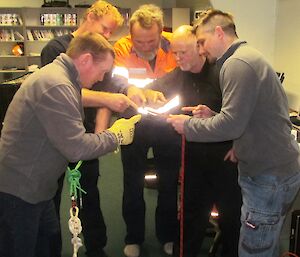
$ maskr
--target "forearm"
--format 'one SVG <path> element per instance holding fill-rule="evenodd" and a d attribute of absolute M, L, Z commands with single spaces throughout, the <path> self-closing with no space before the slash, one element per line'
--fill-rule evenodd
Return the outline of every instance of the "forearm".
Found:
<path fill-rule="evenodd" d="M 101 132 L 105 130 L 109 127 L 110 123 L 111 115 L 111 110 L 110 110 L 107 108 L 99 108 L 97 111 L 97 113 L 95 121 L 95 133 L 97 133 Z"/>
<path fill-rule="evenodd" d="M 111 93 L 97 91 L 86 89 L 82 89 L 82 102 L 84 107 L 100 107 L 107 106 L 108 104 L 109 99 L 111 95 Z"/>

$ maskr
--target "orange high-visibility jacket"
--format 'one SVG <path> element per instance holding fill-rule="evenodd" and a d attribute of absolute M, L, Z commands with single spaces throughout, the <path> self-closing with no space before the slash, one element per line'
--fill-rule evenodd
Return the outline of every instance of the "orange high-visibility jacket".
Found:
<path fill-rule="evenodd" d="M 170 49 L 170 38 L 173 34 L 166 32 L 162 32 L 161 43 L 157 53 L 155 67 L 154 72 L 152 69 L 148 61 L 138 57 L 133 48 L 132 40 L 130 35 L 124 37 L 118 40 L 114 45 L 116 55 L 115 60 L 115 66 L 127 67 L 127 69 L 142 68 L 146 69 L 146 74 L 144 74 L 144 78 L 148 78 L 155 79 L 161 77 L 167 73 L 173 70 L 176 66 L 176 62 L 172 53 Z"/>

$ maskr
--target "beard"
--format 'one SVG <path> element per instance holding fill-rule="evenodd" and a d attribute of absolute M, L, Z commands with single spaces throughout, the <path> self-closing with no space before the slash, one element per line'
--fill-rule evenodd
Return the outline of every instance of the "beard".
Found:
<path fill-rule="evenodd" d="M 143 59 L 147 61 L 150 61 L 156 58 L 157 53 L 160 46 L 159 44 L 156 48 L 151 51 L 146 52 L 140 51 L 134 47 L 133 48 L 139 58 Z"/>

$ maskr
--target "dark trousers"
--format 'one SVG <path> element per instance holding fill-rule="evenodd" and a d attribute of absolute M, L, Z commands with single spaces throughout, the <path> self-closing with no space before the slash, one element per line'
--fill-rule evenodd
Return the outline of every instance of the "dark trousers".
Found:
<path fill-rule="evenodd" d="M 54 241 L 59 229 L 58 220 L 55 211 L 54 205 L 52 200 L 33 204 L 28 203 L 12 195 L 0 192 L 0 257 L 56 257 L 59 255 L 54 255 L 55 249 Z"/>
<path fill-rule="evenodd" d="M 107 240 L 106 231 L 106 227 L 100 205 L 99 191 L 97 185 L 99 174 L 99 163 L 98 159 L 88 161 L 84 161 L 79 169 L 81 172 L 81 177 L 80 182 L 82 189 L 88 193 L 86 194 L 82 194 L 83 208 L 79 210 L 79 217 L 81 221 L 82 225 L 82 232 L 84 239 L 84 244 L 86 248 L 87 252 L 86 251 L 87 256 L 95 256 L 101 253 L 102 249 L 106 246 Z M 59 217 L 59 213 L 61 198 L 61 194 L 63 186 L 64 174 L 59 180 L 59 188 L 54 198 L 55 207 Z M 76 164 L 69 164 L 70 168 L 74 168 Z M 61 246 L 61 236 L 59 236 L 57 240 L 59 240 Z"/>
<path fill-rule="evenodd" d="M 218 221 L 221 232 L 221 256 L 226 257 L 238 257 L 238 244 L 240 227 L 241 199 L 240 187 L 238 185 L 238 176 L 237 165 L 229 161 L 223 161 L 224 156 L 231 147 L 231 143 L 192 143 L 188 142 L 186 145 L 184 193 L 184 257 L 196 257 L 200 250 L 202 242 L 206 234 L 206 230 L 209 224 L 210 213 L 214 203 L 219 211 L 219 217 Z"/>
<path fill-rule="evenodd" d="M 147 164 L 147 154 L 149 147 L 153 147 L 154 160 L 158 175 L 158 196 L 155 216 L 156 226 L 156 236 L 162 244 L 176 239 L 176 234 L 178 229 L 177 210 L 177 196 L 178 174 L 180 159 L 180 137 L 164 119 L 148 118 L 143 118 L 136 126 L 134 140 L 132 144 L 127 146 L 122 146 L 121 151 L 124 175 L 124 181 L 123 204 L 122 208 L 123 216 L 127 229 L 127 233 L 125 239 L 125 244 L 143 244 L 145 233 L 145 203 L 143 195 L 144 185 L 144 174 Z"/>

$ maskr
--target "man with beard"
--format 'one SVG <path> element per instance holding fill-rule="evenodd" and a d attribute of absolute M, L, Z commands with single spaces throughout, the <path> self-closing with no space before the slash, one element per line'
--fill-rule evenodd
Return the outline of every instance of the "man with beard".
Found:
<path fill-rule="evenodd" d="M 143 243 L 145 234 L 145 204 L 143 196 L 144 180 L 144 174 L 147 162 L 147 154 L 150 147 L 153 149 L 154 158 L 159 177 L 158 188 L 158 198 L 156 212 L 156 234 L 166 253 L 170 255 L 172 254 L 173 243 L 176 238 L 176 234 L 178 226 L 177 215 L 177 183 L 178 179 L 180 139 L 168 124 L 151 118 L 143 117 L 140 123 L 140 126 L 136 128 L 138 132 L 135 138 L 135 143 L 130 147 L 122 147 L 121 151 L 124 175 L 123 211 L 123 215 L 127 228 L 124 252 L 127 257 L 136 257 L 140 255 L 140 245 Z M 129 77 L 147 78 L 154 79 L 161 77 L 176 67 L 176 62 L 170 48 L 170 41 L 171 33 L 163 32 L 163 17 L 162 10 L 154 5 L 151 4 L 147 5 L 143 5 L 133 13 L 129 23 L 130 31 L 130 35 L 122 38 L 115 43 L 114 47 L 116 54 L 115 65 L 124 67 L 129 70 Z M 151 100 L 154 102 L 165 101 L 163 95 L 156 94 Z M 147 97 L 149 91 L 145 89 L 144 93 Z M 131 112 L 126 115 L 132 116 Z M 140 102 L 141 105 L 145 103 Z"/>

